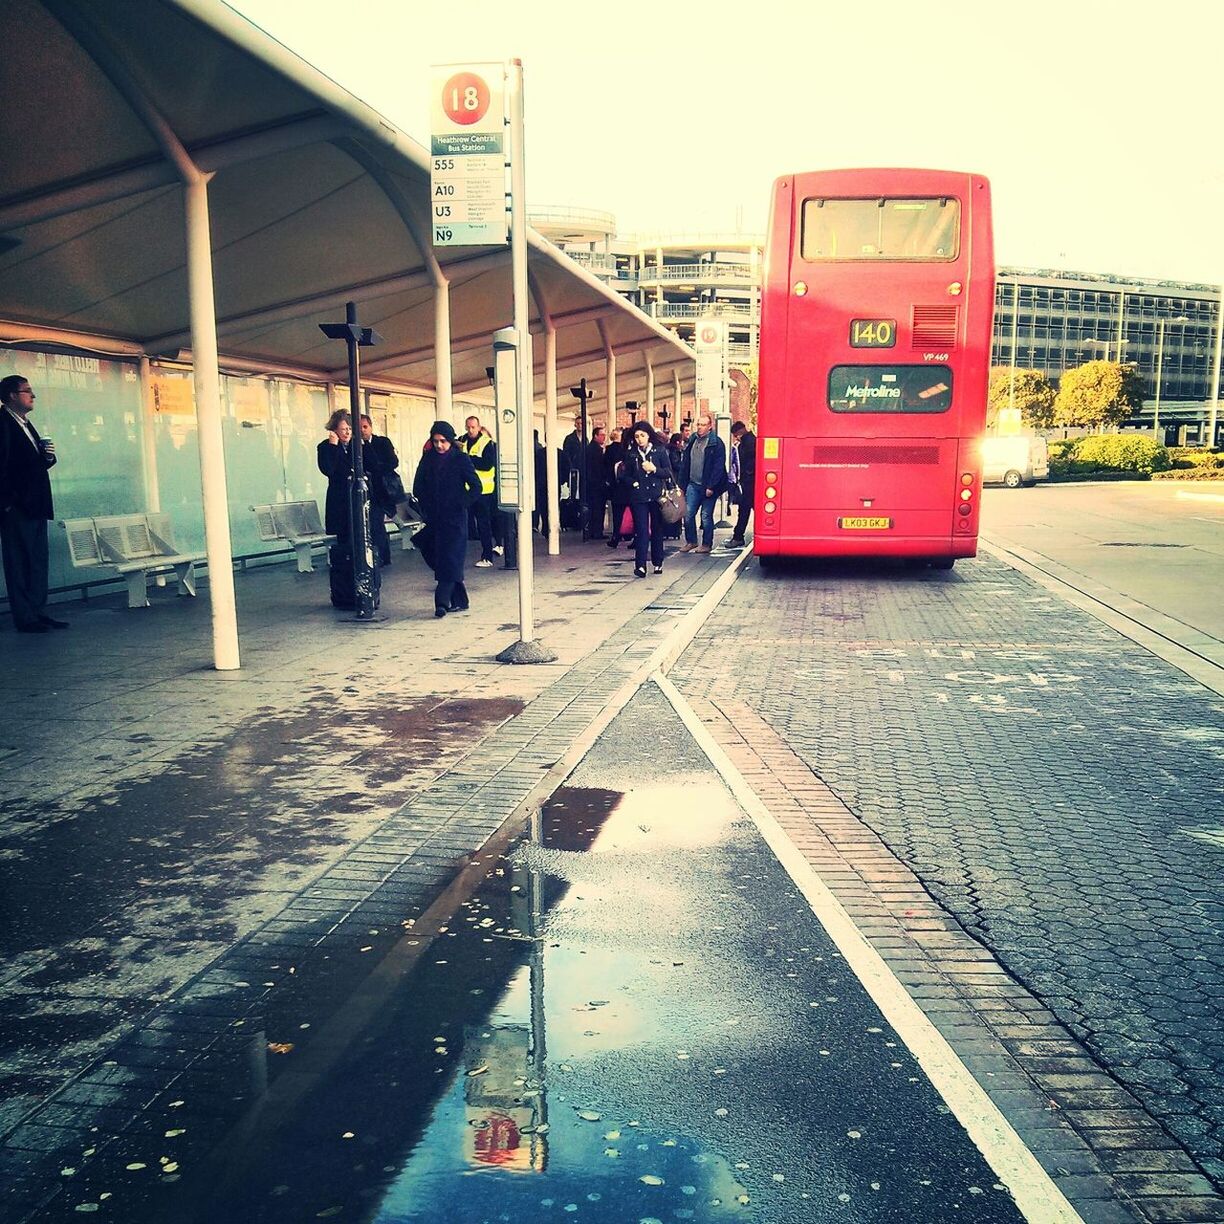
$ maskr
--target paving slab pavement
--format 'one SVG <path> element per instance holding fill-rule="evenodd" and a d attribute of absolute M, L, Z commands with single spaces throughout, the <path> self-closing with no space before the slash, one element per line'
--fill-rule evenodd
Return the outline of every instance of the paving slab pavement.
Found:
<path fill-rule="evenodd" d="M 316 946 L 344 923 L 404 918 L 428 900 L 528 795 L 682 612 L 724 571 L 734 555 L 678 559 L 663 576 L 636 581 L 624 550 L 573 544 L 562 558 L 537 557 L 537 633 L 559 656 L 555 664 L 515 668 L 492 661 L 517 635 L 516 575 L 503 569 L 474 572 L 472 613 L 434 621 L 430 582 L 416 557 L 397 558 L 384 586 L 383 621 L 371 627 L 342 623 L 327 603 L 327 574 L 299 575 L 282 566 L 250 572 L 237 581 L 244 668 L 235 674 L 211 670 L 206 601 L 155 597 L 153 608 L 130 611 L 111 598 L 68 608 L 72 630 L 40 638 L 0 635 L 6 693 L 22 712 L 0 732 L 0 750 L 9 749 L 0 799 L 0 1017 L 0 1117 L 9 1163 L 26 1170 L 54 1139 L 32 1117 L 76 1103 L 137 1117 L 146 1104 L 141 1086 L 84 1083 L 115 1043 L 149 1023 L 178 1024 L 216 986 L 207 977 L 227 952 L 257 938 Z M 203 1026 L 189 1053 L 202 1054 L 250 999 Z"/>
<path fill-rule="evenodd" d="M 1019 1206 L 856 981 L 820 924 L 654 685 L 640 686 L 571 776 L 502 852 L 490 847 L 463 873 L 469 879 L 384 943 L 377 928 L 350 931 L 370 956 L 325 940 L 314 952 L 280 946 L 272 965 L 252 940 L 245 955 L 229 956 L 188 992 L 196 1006 L 166 1011 L 76 1086 L 75 1107 L 22 1139 L 32 1146 L 77 1119 L 113 1117 L 123 1094 L 157 1095 L 105 1144 L 84 1127 L 38 1220 L 75 1218 L 82 1206 L 129 1224 L 168 1220 L 281 1224 L 323 1218 L 475 1224 L 482 1222 L 692 1220 L 790 1224 L 837 1217 L 904 1224 L 917 1220 L 1017 1224 Z M 223 1019 L 230 1022 L 205 1053 L 184 1062 L 192 1035 Z M 252 1009 L 248 989 L 263 974 L 278 980 Z M 329 993 L 323 949 L 329 947 L 336 998 Z M 297 970 L 292 988 L 283 981 L 287 956 Z"/>
<path fill-rule="evenodd" d="M 487 659 L 515 636 L 497 610 L 514 606 L 512 593 L 465 619 L 423 622 L 429 587 L 404 583 L 401 608 L 420 606 L 414 619 L 338 631 L 329 608 L 317 615 L 323 576 L 255 575 L 239 589 L 253 616 L 249 676 L 208 674 L 200 605 L 166 604 L 149 612 L 177 615 L 169 665 L 136 672 L 117 610 L 100 608 L 99 634 L 73 663 L 103 658 L 103 697 L 83 701 L 71 666 L 28 654 L 23 692 L 32 699 L 31 761 L 54 767 L 56 730 L 80 745 L 63 755 L 76 781 L 33 812 L 23 784 L 9 790 L 1 864 L 30 885 L 14 915 L 37 910 L 60 923 L 55 947 L 32 946 L 0 991 L 8 1033 L 42 1030 L 40 1040 L 8 1047 L 10 1115 L 0 1165 L 13 1186 L 8 1219 L 24 1204 L 44 1220 L 51 1202 L 76 1212 L 65 1196 L 61 1161 L 111 1145 L 111 1159 L 149 1128 L 175 1131 L 176 1101 L 192 1101 L 192 1132 L 221 1134 L 268 1081 L 271 1048 L 327 1022 L 330 1007 L 359 997 L 371 963 L 401 944 L 407 922 L 433 934 L 483 856 L 474 854 L 533 793 L 631 689 L 670 630 L 714 584 L 730 557 L 669 565 L 668 586 L 645 590 L 599 547 L 556 565 L 540 606 L 541 637 L 568 652 L 550 669 L 505 669 Z M 835 753 L 842 772 L 813 768 L 813 747 L 870 708 L 899 744 L 925 730 L 925 710 L 903 701 L 901 725 L 892 726 L 894 689 L 911 679 L 901 652 L 1002 650 L 1033 651 L 1035 644 L 966 625 L 1015 590 L 1011 571 L 959 569 L 953 581 L 984 578 L 950 634 L 948 576 L 924 575 L 917 605 L 839 580 L 820 595 L 816 619 L 794 590 L 777 606 L 752 604 L 759 571 L 747 571 L 675 675 L 686 695 L 730 745 L 729 727 L 748 729 L 761 783 L 779 804 L 794 791 L 803 820 L 827 823 L 791 829 L 815 853 L 868 935 L 893 948 L 899 976 L 963 1048 L 966 1061 L 1018 1119 L 1017 1125 L 1086 1220 L 1219 1219 L 1209 1163 L 1172 1135 L 1170 1127 L 1087 1039 L 948 902 L 942 878 L 902 859 L 861 809 L 906 762 L 890 748 L 882 768 L 852 751 Z M 1092 652 L 1092 632 L 1021 588 L 1022 603 L 1037 605 L 1054 648 Z M 93 831 L 61 876 L 29 879 L 31 846 L 44 869 L 76 841 L 44 842 L 60 826 Z M 73 915 L 63 884 L 86 891 L 97 866 L 117 888 L 108 928 L 102 900 Z M 945 787 L 915 786 L 914 810 L 950 791 L 961 805 L 981 794 L 937 761 Z M 851 676 L 821 707 L 812 702 L 811 658 Z M 351 649 L 355 633 L 379 639 L 377 679 Z M 844 662 L 850 656 L 893 661 L 871 684 Z M 998 721 L 999 703 L 965 699 L 974 725 Z M 165 812 L 189 811 L 199 833 L 182 841 Z M 393 733 L 380 726 L 388 699 L 408 713 Z M 123 722 L 141 715 L 141 688 L 154 708 L 133 740 Z M 296 613 L 316 627 L 316 638 L 279 627 Z M 122 841 L 124 812 L 138 822 L 119 855 L 97 857 Z M 198 869 L 211 856 L 207 828 L 218 829 L 219 869 Z M 232 1076 L 234 1045 L 260 1073 Z M 220 922 L 175 940 L 186 920 Z M 1151 659 L 1133 658 L 1125 666 L 1150 678 Z M 1170 703 L 1193 688 L 1158 689 Z M 215 809 L 196 801 L 202 793 L 223 798 Z M 751 691 L 727 687 L 742 671 Z M 522 702 L 521 712 L 480 702 Z M 875 618 L 871 633 L 844 633 Z M 912 911 L 897 929 L 894 906 Z"/>

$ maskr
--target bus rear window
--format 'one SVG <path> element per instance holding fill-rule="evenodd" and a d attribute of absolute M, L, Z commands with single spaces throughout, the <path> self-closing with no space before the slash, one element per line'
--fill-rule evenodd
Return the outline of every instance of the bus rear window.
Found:
<path fill-rule="evenodd" d="M 952 371 L 946 365 L 845 365 L 832 367 L 828 380 L 828 407 L 835 413 L 931 414 L 947 412 L 952 404 Z"/>
<path fill-rule="evenodd" d="M 807 199 L 803 202 L 800 256 L 806 261 L 938 261 L 955 259 L 959 252 L 960 202 L 946 198 Z"/>

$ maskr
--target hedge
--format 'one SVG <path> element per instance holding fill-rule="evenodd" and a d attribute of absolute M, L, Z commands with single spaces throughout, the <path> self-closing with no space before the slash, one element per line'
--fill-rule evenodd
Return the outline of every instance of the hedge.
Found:
<path fill-rule="evenodd" d="M 1224 466 L 1212 467 L 1200 466 L 1182 469 L 1176 469 L 1154 473 L 1151 478 L 1184 481 L 1215 481 L 1224 482 Z"/>
<path fill-rule="evenodd" d="M 1196 468 L 1215 469 L 1224 468 L 1224 453 L 1198 448 L 1177 447 L 1168 449 L 1174 469 L 1187 469 Z"/>
<path fill-rule="evenodd" d="M 1141 478 L 1170 469 L 1171 461 L 1168 450 L 1151 438 L 1141 435 L 1096 435 L 1063 441 L 1050 446 L 1050 469 L 1052 478 L 1085 477 L 1108 472 L 1136 474 Z"/>

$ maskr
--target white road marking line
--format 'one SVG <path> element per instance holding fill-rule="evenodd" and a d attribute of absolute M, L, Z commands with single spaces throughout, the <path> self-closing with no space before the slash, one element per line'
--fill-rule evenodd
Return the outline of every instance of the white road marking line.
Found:
<path fill-rule="evenodd" d="M 1224 494 L 1220 494 L 1203 492 L 1193 492 L 1178 490 L 1175 493 L 1175 499 L 1214 502 L 1224 503 Z"/>
<path fill-rule="evenodd" d="M 879 1009 L 911 1051 L 943 1099 L 997 1175 L 1008 1186 L 1021 1213 L 1034 1224 L 1082 1224 L 1082 1220 L 1024 1142 L 868 941 L 711 735 L 676 688 L 660 670 L 652 677 L 744 810 L 749 814 L 770 847 Z"/>

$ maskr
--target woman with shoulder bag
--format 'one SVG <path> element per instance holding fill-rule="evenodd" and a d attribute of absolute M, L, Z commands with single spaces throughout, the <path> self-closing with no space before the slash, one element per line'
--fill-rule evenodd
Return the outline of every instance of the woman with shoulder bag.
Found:
<path fill-rule="evenodd" d="M 672 477 L 672 469 L 666 448 L 657 444 L 652 430 L 644 421 L 634 424 L 618 476 L 633 519 L 635 552 L 635 577 L 645 577 L 648 551 L 656 574 L 663 573 L 664 549 L 664 522 L 659 504 L 665 487 Z"/>
<path fill-rule="evenodd" d="M 468 511 L 475 499 L 483 494 L 481 483 L 470 458 L 456 443 L 456 432 L 449 422 L 438 420 L 431 426 L 429 450 L 422 458 L 415 474 L 413 492 L 421 507 L 426 526 L 417 538 L 422 558 L 435 574 L 435 617 L 468 610 L 469 599 L 464 580 L 464 566 L 468 542 Z"/>

